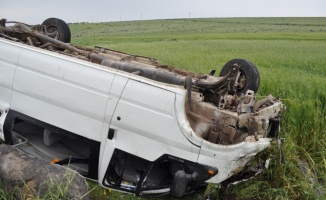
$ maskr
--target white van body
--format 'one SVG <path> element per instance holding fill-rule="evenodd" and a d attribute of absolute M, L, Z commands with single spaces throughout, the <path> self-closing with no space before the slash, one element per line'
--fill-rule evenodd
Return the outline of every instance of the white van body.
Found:
<path fill-rule="evenodd" d="M 167 193 L 173 188 L 174 180 L 178 171 L 184 171 L 187 188 L 185 192 L 190 192 L 208 182 L 213 183 L 220 183 L 243 169 L 248 162 L 258 153 L 270 145 L 271 138 L 251 135 L 247 136 L 240 142 L 232 144 L 225 144 L 213 143 L 197 134 L 207 125 L 193 125 L 189 122 L 187 104 L 187 90 L 182 86 L 160 82 L 130 73 L 86 61 L 2 38 L 0 39 L 0 138 L 7 143 L 15 145 L 19 148 L 43 160 L 50 161 L 55 158 L 60 160 L 76 158 L 86 162 L 72 162 L 71 167 L 79 171 L 88 178 L 96 180 L 103 186 L 140 195 L 158 193 Z M 272 105 L 261 108 L 254 115 L 263 118 L 272 118 L 282 112 L 283 105 L 280 101 L 275 101 Z M 218 116 L 225 113 L 219 111 L 217 107 L 203 101 L 203 97 L 198 92 L 192 92 L 193 101 L 200 105 L 205 104 L 205 109 L 211 108 L 213 115 Z M 232 116 L 231 111 L 224 111 Z"/>

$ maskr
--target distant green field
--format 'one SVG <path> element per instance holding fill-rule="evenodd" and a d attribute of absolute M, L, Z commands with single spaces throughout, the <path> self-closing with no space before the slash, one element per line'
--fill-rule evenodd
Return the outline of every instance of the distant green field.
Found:
<path fill-rule="evenodd" d="M 281 130 L 286 142 L 284 147 L 286 164 L 280 165 L 278 155 L 279 151 L 276 145 L 270 148 L 275 159 L 271 161 L 270 169 L 258 177 L 248 182 L 226 189 L 226 195 L 235 196 L 239 199 L 326 199 L 326 194 L 321 194 L 326 187 L 326 18 L 224 18 L 220 19 L 185 19 L 117 22 L 90 24 L 86 23 L 70 24 L 74 44 L 91 47 L 95 45 L 128 52 L 128 53 L 155 57 L 163 63 L 182 68 L 203 73 L 207 73 L 212 69 L 220 70 L 225 63 L 234 58 L 245 58 L 256 64 L 261 74 L 261 85 L 257 96 L 265 96 L 271 93 L 275 96 L 279 96 L 287 106 L 287 110 L 282 120 Z M 301 160 L 308 164 L 312 175 L 305 175 L 299 168 Z"/>

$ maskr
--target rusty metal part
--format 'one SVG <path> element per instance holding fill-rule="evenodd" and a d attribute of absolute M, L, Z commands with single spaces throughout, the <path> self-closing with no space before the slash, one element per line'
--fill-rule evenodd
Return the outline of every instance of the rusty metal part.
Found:
<path fill-rule="evenodd" d="M 35 31 L 31 31 L 30 34 L 40 39 L 49 43 L 51 43 L 59 47 L 73 52 L 77 52 L 79 54 L 84 55 L 88 57 L 88 56 L 90 53 L 86 51 L 78 49 L 74 47 L 69 44 L 65 43 L 62 42 L 47 36 Z"/>
<path fill-rule="evenodd" d="M 192 84 L 192 78 L 191 76 L 187 76 L 185 79 L 185 81 L 184 85 L 185 89 L 187 89 L 188 104 L 189 106 L 190 111 L 193 111 L 192 100 L 191 96 Z"/>
<path fill-rule="evenodd" d="M 252 111 L 250 110 L 252 110 L 255 103 L 256 103 L 256 99 L 254 95 L 254 92 L 252 90 L 248 90 L 246 93 L 246 94 L 242 99 L 241 103 L 238 104 L 237 111 L 239 113 L 248 113 Z"/>
<path fill-rule="evenodd" d="M 227 95 L 227 102 L 233 102 L 225 104 L 227 109 L 221 109 L 205 101 L 205 97 L 200 93 L 196 92 L 192 92 L 192 101 L 193 109 L 192 111 L 186 107 L 186 114 L 192 128 L 198 136 L 212 143 L 225 145 L 236 144 L 243 141 L 252 142 L 256 141 L 263 137 L 267 137 L 271 131 L 274 121 L 284 110 L 283 105 L 280 101 L 272 97 L 273 101 L 267 106 L 258 106 L 260 107 L 255 113 L 253 110 L 253 106 L 257 103 L 253 91 L 248 91 L 245 97 L 238 99 L 236 95 Z M 237 109 L 236 113 L 231 109 L 235 107 Z M 260 105 L 259 100 L 257 105 Z"/>
<path fill-rule="evenodd" d="M 264 105 L 269 103 L 273 103 L 272 102 L 274 98 L 272 95 L 270 95 L 265 98 L 255 103 L 253 107 L 254 112 L 258 111 L 259 109 L 260 108 Z"/>
<path fill-rule="evenodd" d="M 244 87 L 246 83 L 246 76 L 242 73 L 240 73 L 238 79 L 238 81 L 236 87 L 237 89 L 241 89 L 244 88 Z"/>
<path fill-rule="evenodd" d="M 207 75 L 205 75 L 197 73 L 191 72 L 184 70 L 179 69 L 166 65 L 159 65 L 158 67 L 162 69 L 165 69 L 171 72 L 173 72 L 180 75 L 186 76 L 190 76 L 194 78 L 201 79 L 206 79 L 207 77 Z"/>
<path fill-rule="evenodd" d="M 137 72 L 138 75 L 161 82 L 166 83 L 178 85 L 184 85 L 186 77 L 180 76 L 170 72 L 159 69 L 142 67 L 143 66 L 137 65 L 132 65 L 128 63 L 106 59 L 102 60 L 101 65 L 124 71 L 131 73 L 133 73 Z M 95 55 L 94 58 L 96 57 Z"/>
<path fill-rule="evenodd" d="M 219 79 L 214 79 L 214 77 L 212 76 L 207 76 L 207 78 L 205 79 L 200 79 L 196 81 L 195 82 L 194 84 L 199 87 L 201 87 L 209 89 L 214 89 L 219 87 L 223 85 L 227 80 L 230 81 L 233 79 L 235 79 L 234 77 L 236 76 L 239 69 L 239 67 L 238 66 L 234 66 L 232 70 L 225 76 Z M 231 89 L 231 86 L 230 87 Z"/>

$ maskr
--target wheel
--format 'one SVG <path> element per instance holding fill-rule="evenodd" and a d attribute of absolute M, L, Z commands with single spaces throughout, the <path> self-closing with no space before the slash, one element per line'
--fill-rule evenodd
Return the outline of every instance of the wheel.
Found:
<path fill-rule="evenodd" d="M 47 18 L 42 24 L 42 25 L 46 25 L 46 29 L 48 33 L 58 33 L 55 38 L 56 39 L 66 43 L 70 43 L 71 39 L 71 34 L 69 26 L 62 20 L 61 19 L 53 18 Z"/>
<path fill-rule="evenodd" d="M 243 59 L 234 59 L 229 61 L 223 66 L 223 67 L 220 73 L 220 76 L 224 76 L 227 75 L 234 64 L 236 64 L 241 67 L 240 68 L 239 70 L 240 74 L 236 81 L 235 88 L 236 86 L 236 91 L 237 95 L 245 94 L 247 90 L 252 90 L 256 93 L 258 90 L 260 82 L 260 75 L 258 70 L 256 66 L 251 62 L 247 60 Z"/>

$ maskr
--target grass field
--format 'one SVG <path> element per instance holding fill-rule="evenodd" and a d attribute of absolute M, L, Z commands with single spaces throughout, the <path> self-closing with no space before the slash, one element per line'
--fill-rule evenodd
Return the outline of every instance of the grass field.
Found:
<path fill-rule="evenodd" d="M 285 137 L 284 151 L 286 163 L 281 164 L 279 160 L 279 147 L 275 145 L 268 149 L 273 157 L 268 170 L 250 181 L 228 188 L 224 195 L 239 199 L 326 199 L 326 164 L 326 18 L 222 18 L 220 19 L 183 19 L 119 22 L 99 23 L 95 24 L 83 23 L 69 25 L 72 32 L 72 43 L 87 47 L 99 46 L 127 52 L 133 54 L 155 57 L 163 63 L 188 70 L 204 73 L 208 73 L 212 69 L 220 70 L 226 62 L 234 58 L 245 58 L 256 64 L 260 72 L 261 78 L 261 84 L 257 95 L 261 97 L 270 94 L 281 97 L 287 108 L 282 120 L 280 137 Z M 116 192 L 110 192 L 99 187 L 95 184 L 91 184 L 91 199 L 138 199 L 131 196 Z M 197 198 L 197 196 L 191 196 L 187 199 Z M 303 174 L 305 168 L 307 172 Z"/>
<path fill-rule="evenodd" d="M 212 69 L 219 71 L 226 62 L 234 58 L 245 58 L 256 64 L 261 74 L 261 85 L 257 95 L 264 96 L 271 94 L 281 97 L 288 108 L 282 120 L 280 137 L 285 137 L 285 164 L 279 164 L 279 151 L 276 144 L 269 150 L 273 152 L 274 158 L 271 163 L 270 169 L 258 177 L 248 182 L 227 189 L 225 194 L 242 199 L 323 199 L 326 195 L 323 191 L 326 186 L 326 70 L 326 18 L 224 18 L 222 19 L 186 19 L 116 22 L 92 24 L 83 23 L 79 24 L 70 24 L 72 32 L 72 43 L 91 47 L 95 45 L 123 51 L 133 54 L 155 57 L 164 63 L 181 68 L 203 73 L 207 73 Z M 310 169 L 309 175 L 303 173 L 302 168 Z"/>

